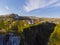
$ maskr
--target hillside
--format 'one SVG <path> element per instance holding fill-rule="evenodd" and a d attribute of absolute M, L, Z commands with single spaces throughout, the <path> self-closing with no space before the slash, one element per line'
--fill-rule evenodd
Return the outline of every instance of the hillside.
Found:
<path fill-rule="evenodd" d="M 7 37 L 10 38 L 12 32 L 14 36 L 11 37 L 18 36 L 16 39 L 19 37 L 19 42 L 20 40 L 19 44 L 22 45 L 48 45 L 46 44 L 51 45 L 58 45 L 56 44 L 60 45 L 59 41 L 60 43 L 60 18 L 41 18 L 30 16 L 31 17 L 27 16 L 20 16 L 16 14 L 7 14 L 9 15 L 0 16 L 0 36 L 1 34 L 5 35 L 4 39 L 2 40 L 8 40 L 8 41 L 5 41 L 5 43 L 9 42 L 9 40 L 9 39 L 7 39 Z"/>

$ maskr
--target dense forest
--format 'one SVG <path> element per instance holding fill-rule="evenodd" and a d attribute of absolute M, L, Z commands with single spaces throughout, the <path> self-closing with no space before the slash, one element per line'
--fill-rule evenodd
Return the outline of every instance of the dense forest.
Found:
<path fill-rule="evenodd" d="M 59 19 L 53 18 L 49 19 L 51 18 L 46 19 L 48 18 L 44 18 L 32 17 L 33 16 L 29 17 L 23 16 L 19 16 L 16 14 L 8 14 L 10 15 L 0 16 L 0 35 L 3 34 L 9 35 L 9 33 L 13 32 L 15 35 L 16 33 L 16 35 L 21 37 L 20 40 L 21 38 L 20 43 L 20 45 L 60 45 L 59 41 L 60 43 L 60 23 Z M 9 36 L 8 35 L 8 37 L 9 37 Z M 7 39 L 7 38 L 6 37 L 6 39 Z M 5 40 L 5 42 L 6 42 L 6 41 Z"/>

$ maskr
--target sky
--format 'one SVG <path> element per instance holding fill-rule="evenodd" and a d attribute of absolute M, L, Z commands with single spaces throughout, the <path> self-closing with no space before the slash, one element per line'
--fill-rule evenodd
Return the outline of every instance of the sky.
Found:
<path fill-rule="evenodd" d="M 31 16 L 44 17 L 55 17 L 60 18 L 60 0 L 0 0 L 0 15 L 3 15 L 13 13 L 23 16 Z"/>

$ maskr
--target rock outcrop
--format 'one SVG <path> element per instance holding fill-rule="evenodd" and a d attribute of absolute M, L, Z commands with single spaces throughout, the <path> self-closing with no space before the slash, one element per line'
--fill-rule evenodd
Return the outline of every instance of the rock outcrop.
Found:
<path fill-rule="evenodd" d="M 21 37 L 21 40 L 20 45 L 47 45 L 50 35 L 54 30 L 54 27 L 57 25 L 53 23 L 44 22 L 46 23 L 41 23 L 41 24 L 36 26 L 32 26 L 28 28 L 25 28 Z"/>

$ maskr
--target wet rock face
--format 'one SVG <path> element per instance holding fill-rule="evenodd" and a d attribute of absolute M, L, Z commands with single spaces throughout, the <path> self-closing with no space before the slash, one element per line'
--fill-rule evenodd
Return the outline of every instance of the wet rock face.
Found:
<path fill-rule="evenodd" d="M 54 31 L 54 27 L 57 26 L 53 23 L 51 23 L 45 22 L 47 23 L 43 23 L 41 24 L 36 26 L 32 26 L 28 28 L 24 29 L 23 34 L 21 38 L 21 42 L 20 45 L 47 45 L 49 38 L 50 34 Z"/>

